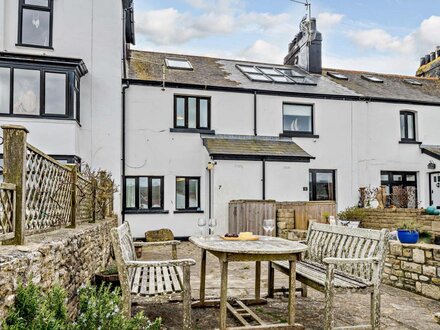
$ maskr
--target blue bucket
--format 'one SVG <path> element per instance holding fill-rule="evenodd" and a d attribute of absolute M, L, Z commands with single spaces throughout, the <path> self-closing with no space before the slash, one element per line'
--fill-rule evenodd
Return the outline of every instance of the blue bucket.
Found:
<path fill-rule="evenodd" d="M 400 242 L 404 244 L 412 244 L 417 243 L 417 242 L 419 238 L 419 233 L 416 231 L 405 230 L 403 229 L 398 229 L 397 231 L 397 235 Z"/>

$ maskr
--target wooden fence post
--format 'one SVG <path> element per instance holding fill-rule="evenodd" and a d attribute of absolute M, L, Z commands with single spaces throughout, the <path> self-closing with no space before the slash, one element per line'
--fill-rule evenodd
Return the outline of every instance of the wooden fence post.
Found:
<path fill-rule="evenodd" d="M 97 182 L 96 178 L 92 178 L 91 182 L 92 186 L 92 221 L 90 222 L 95 223 L 96 221 L 96 198 Z"/>
<path fill-rule="evenodd" d="M 71 169 L 71 202 L 70 223 L 70 228 L 76 228 L 76 221 L 77 201 L 77 165 L 68 165 Z"/>
<path fill-rule="evenodd" d="M 26 166 L 27 144 L 27 135 L 28 131 L 25 127 L 17 125 L 4 125 L 0 127 L 3 129 L 3 137 L 4 143 L 3 147 L 4 161 L 4 166 L 3 175 L 5 183 L 11 183 L 16 185 L 16 197 L 14 213 L 15 215 L 15 237 L 8 241 L 3 242 L 3 244 L 25 245 L 26 215 Z"/>

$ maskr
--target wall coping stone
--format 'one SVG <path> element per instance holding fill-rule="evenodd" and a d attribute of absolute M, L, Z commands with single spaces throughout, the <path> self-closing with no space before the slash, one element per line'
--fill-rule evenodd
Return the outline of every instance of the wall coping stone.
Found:
<path fill-rule="evenodd" d="M 430 244 L 425 243 L 407 244 L 400 243 L 399 241 L 390 241 L 390 245 L 399 245 L 403 247 L 404 248 L 418 249 L 427 250 L 440 250 L 440 245 Z"/>

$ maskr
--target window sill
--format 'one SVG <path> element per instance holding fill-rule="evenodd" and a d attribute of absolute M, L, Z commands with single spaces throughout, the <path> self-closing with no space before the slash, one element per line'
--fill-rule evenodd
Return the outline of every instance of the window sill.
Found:
<path fill-rule="evenodd" d="M 421 145 L 422 143 L 422 142 L 410 140 L 403 140 L 399 141 L 399 144 L 412 144 Z"/>
<path fill-rule="evenodd" d="M 18 43 L 14 45 L 20 47 L 32 48 L 45 49 L 50 50 L 54 50 L 54 48 L 50 46 L 43 46 L 39 45 L 25 44 Z"/>
<path fill-rule="evenodd" d="M 184 128 L 170 128 L 170 132 L 177 133 L 193 133 L 210 134 L 215 135 L 215 130 L 206 129 L 202 129 Z"/>
<path fill-rule="evenodd" d="M 193 210 L 189 209 L 187 210 L 176 210 L 172 213 L 176 214 L 189 213 L 204 213 L 204 211 L 202 210 Z"/>
<path fill-rule="evenodd" d="M 169 214 L 169 211 L 167 210 L 154 209 L 148 210 L 132 210 L 128 209 L 123 211 L 125 215 L 126 214 Z"/>
<path fill-rule="evenodd" d="M 319 138 L 319 135 L 316 135 L 312 133 L 293 132 L 284 132 L 279 134 L 280 137 L 292 137 L 309 138 Z"/>

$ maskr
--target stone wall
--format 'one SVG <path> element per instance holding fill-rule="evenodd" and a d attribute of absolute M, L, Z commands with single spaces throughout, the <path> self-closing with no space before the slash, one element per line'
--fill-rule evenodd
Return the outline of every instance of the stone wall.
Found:
<path fill-rule="evenodd" d="M 0 320 L 4 318 L 7 308 L 13 303 L 17 287 L 20 282 L 32 281 L 46 290 L 50 288 L 55 284 L 59 284 L 67 291 L 69 302 L 69 310 L 72 314 L 75 310 L 76 294 L 79 287 L 92 279 L 96 272 L 105 268 L 110 258 L 110 229 L 117 224 L 115 219 L 106 219 L 93 224 L 83 223 L 75 229 L 62 229 L 52 232 L 28 237 L 26 245 L 22 246 L 0 246 Z"/>
<path fill-rule="evenodd" d="M 421 226 L 421 230 L 440 235 L 440 216 L 424 214 L 424 210 L 420 209 L 365 209 L 367 216 L 361 223 L 361 228 L 380 229 L 385 228 L 391 230 L 396 230 L 400 222 L 412 220 L 417 221 Z"/>
<path fill-rule="evenodd" d="M 440 300 L 440 246 L 428 244 L 402 244 L 399 242 L 390 242 L 390 249 L 385 264 L 383 282 L 393 286 L 415 292 L 430 298 Z"/>

